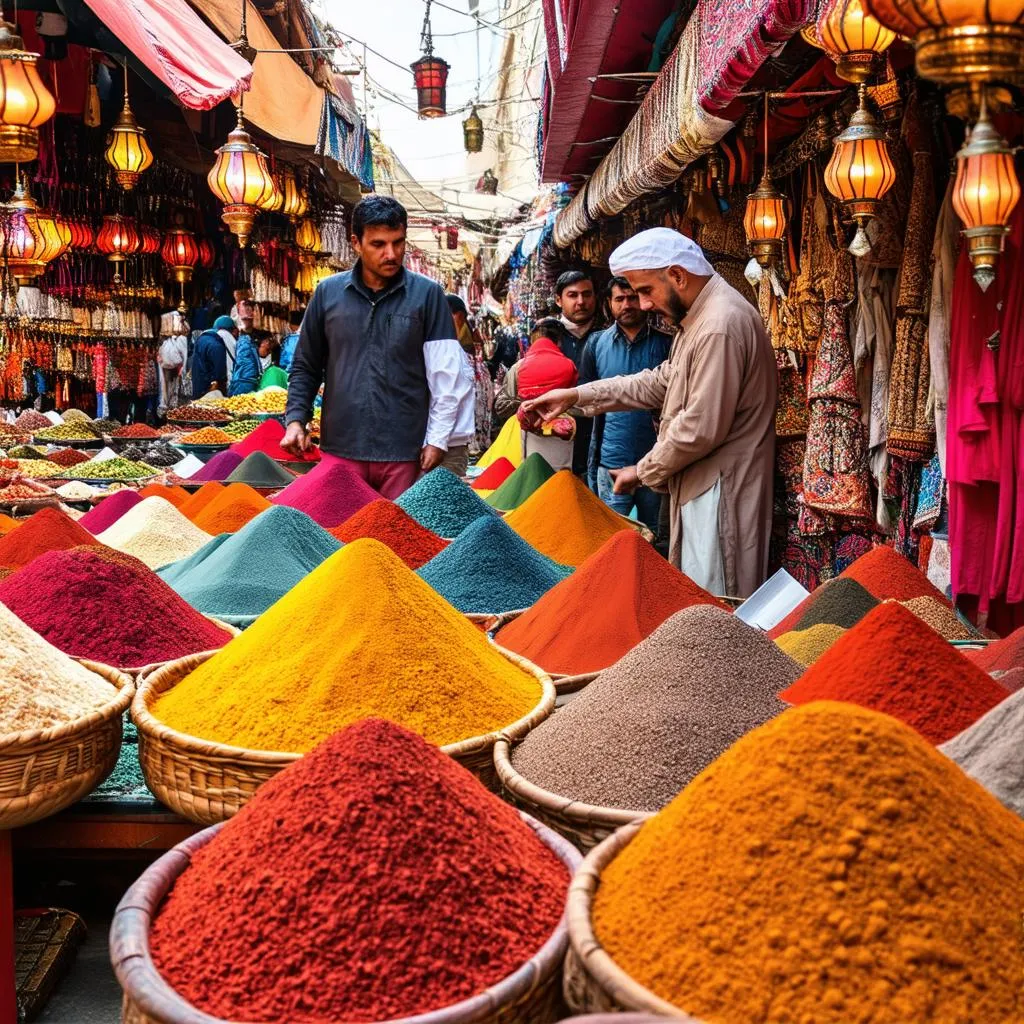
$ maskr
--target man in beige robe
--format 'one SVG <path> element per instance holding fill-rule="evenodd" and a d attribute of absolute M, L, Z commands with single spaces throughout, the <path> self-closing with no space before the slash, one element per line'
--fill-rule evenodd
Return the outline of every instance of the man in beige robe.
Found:
<path fill-rule="evenodd" d="M 713 270 L 696 243 L 671 229 L 657 228 L 642 232 L 616 249 L 609 260 L 612 274 L 626 277 L 639 295 L 642 309 L 658 311 L 678 326 L 669 359 L 656 369 L 556 391 L 524 404 L 525 410 L 547 420 L 576 405 L 587 415 L 641 409 L 657 410 L 660 416 L 659 437 L 653 449 L 636 465 L 615 472 L 615 491 L 628 494 L 640 484 L 668 492 L 671 499 L 671 561 L 695 581 L 718 595 L 747 597 L 766 579 L 772 512 L 777 377 L 773 350 L 757 310 Z"/>

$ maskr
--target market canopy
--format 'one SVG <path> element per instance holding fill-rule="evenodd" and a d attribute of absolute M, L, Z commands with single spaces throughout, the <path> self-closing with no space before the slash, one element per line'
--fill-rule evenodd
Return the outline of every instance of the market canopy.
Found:
<path fill-rule="evenodd" d="M 685 168 L 712 147 L 734 127 L 729 108 L 762 65 L 814 16 L 815 0 L 700 0 L 674 51 L 624 133 L 584 187 L 558 217 L 554 226 L 554 243 L 563 248 L 586 232 L 598 218 L 615 216 L 641 196 L 671 186 Z"/>
<path fill-rule="evenodd" d="M 201 110 L 211 109 L 232 95 L 249 88 L 254 68 L 212 31 L 183 0 L 86 0 L 86 4 L 132 56 L 163 82 L 185 107 Z"/>

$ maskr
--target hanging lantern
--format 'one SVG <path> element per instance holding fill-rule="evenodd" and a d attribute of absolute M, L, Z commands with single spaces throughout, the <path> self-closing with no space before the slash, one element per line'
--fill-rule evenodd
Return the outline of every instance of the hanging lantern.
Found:
<path fill-rule="evenodd" d="M 295 238 L 296 244 L 300 251 L 307 253 L 316 253 L 320 251 L 322 242 L 321 233 L 313 220 L 307 218 L 300 221 L 296 229 Z"/>
<path fill-rule="evenodd" d="M 834 140 L 834 151 L 825 172 L 824 179 L 829 192 L 843 203 L 846 211 L 859 225 L 849 251 L 855 255 L 864 257 L 871 249 L 863 228 L 877 212 L 880 202 L 895 183 L 896 171 L 888 150 L 885 133 L 866 106 L 866 87 L 862 84 L 859 89 L 860 101 L 848 127 Z"/>
<path fill-rule="evenodd" d="M 280 192 L 281 200 L 278 211 L 287 216 L 294 222 L 305 215 L 308 209 L 308 199 L 305 192 L 299 184 L 294 171 L 287 169 L 279 175 L 279 181 L 276 186 Z"/>
<path fill-rule="evenodd" d="M 8 203 L 0 205 L 0 251 L 10 274 L 19 285 L 29 283 L 44 272 L 48 263 L 60 254 L 61 243 L 53 216 L 44 211 L 40 213 L 37 204 L 28 192 L 23 182 L 19 180 L 14 195 Z"/>
<path fill-rule="evenodd" d="M 187 310 L 184 287 L 191 280 L 194 268 L 200 259 L 200 250 L 191 231 L 180 228 L 174 228 L 166 233 L 161 250 L 161 258 L 171 269 L 180 287 L 180 301 L 178 309 L 183 315 Z"/>
<path fill-rule="evenodd" d="M 271 172 L 270 180 L 272 187 L 272 191 L 270 196 L 266 200 L 259 204 L 262 211 L 270 213 L 279 212 L 283 206 L 284 196 L 280 186 L 279 176 Z"/>
<path fill-rule="evenodd" d="M 204 237 L 198 241 L 199 256 L 198 265 L 204 269 L 210 269 L 214 266 L 215 260 L 215 251 L 211 242 Z"/>
<path fill-rule="evenodd" d="M 71 222 L 61 214 L 55 213 L 53 217 L 57 234 L 60 242 L 60 250 L 58 255 L 64 255 L 71 247 L 73 235 Z"/>
<path fill-rule="evenodd" d="M 140 231 L 140 240 L 139 255 L 153 255 L 159 252 L 161 247 L 161 235 L 156 229 L 148 225 L 143 225 Z"/>
<path fill-rule="evenodd" d="M 75 217 L 70 222 L 72 238 L 71 239 L 71 248 L 78 250 L 88 250 L 94 245 L 95 233 L 91 225 L 84 217 Z"/>
<path fill-rule="evenodd" d="M 24 43 L 13 24 L 0 20 L 0 162 L 28 162 L 36 159 L 38 154 L 38 128 L 53 116 L 56 106 L 55 100 L 40 78 L 37 67 L 38 55 L 24 51 Z"/>
<path fill-rule="evenodd" d="M 106 255 L 109 261 L 115 264 L 116 269 L 114 279 L 115 283 L 120 283 L 121 279 L 120 267 L 125 261 L 127 257 L 138 252 L 141 244 L 140 236 L 133 222 L 119 214 L 109 214 L 104 216 L 102 225 L 96 237 L 96 249 Z"/>
<path fill-rule="evenodd" d="M 995 278 L 995 265 L 1009 230 L 1008 221 L 1020 198 L 1021 191 L 1014 164 L 1013 152 L 990 122 L 983 98 L 980 117 L 957 156 L 957 171 L 952 200 L 955 211 L 963 224 L 975 280 L 985 292 Z"/>
<path fill-rule="evenodd" d="M 881 56 L 895 41 L 896 33 L 865 12 L 862 0 L 826 0 L 819 15 L 816 27 L 820 45 L 836 63 L 839 76 L 851 82 L 859 83 L 868 81 L 881 67 Z"/>
<path fill-rule="evenodd" d="M 945 84 L 997 81 L 1019 82 L 1024 80 L 1024 0 L 863 0 L 867 12 L 891 30 L 912 39 L 915 43 L 917 70 L 921 76 Z"/>
<path fill-rule="evenodd" d="M 744 225 L 749 251 L 761 267 L 769 267 L 781 256 L 787 220 L 785 210 L 785 197 L 775 188 L 767 169 L 758 187 L 748 198 L 744 219 Z"/>
<path fill-rule="evenodd" d="M 464 136 L 464 147 L 467 153 L 480 153 L 483 147 L 484 137 L 484 125 L 478 114 L 475 104 L 470 114 L 462 124 Z"/>
<path fill-rule="evenodd" d="M 316 283 L 315 266 L 312 257 L 304 255 L 300 257 L 300 265 L 294 281 L 294 290 L 300 293 L 307 295 L 315 291 Z"/>
<path fill-rule="evenodd" d="M 228 137 L 227 143 L 217 150 L 217 160 L 208 175 L 208 183 L 212 192 L 224 205 L 222 219 L 237 237 L 239 247 L 245 247 L 261 204 L 273 198 L 274 186 L 264 155 L 253 143 L 243 124 L 241 107 L 239 107 L 237 125 Z"/>
<path fill-rule="evenodd" d="M 446 61 L 431 54 L 426 54 L 411 65 L 414 75 L 417 92 L 417 105 L 420 118 L 437 118 L 446 116 L 446 84 L 450 66 Z"/>
<path fill-rule="evenodd" d="M 124 106 L 118 118 L 107 137 L 106 161 L 114 170 L 118 183 L 127 191 L 133 189 L 141 176 L 153 163 L 153 155 L 145 138 L 145 131 L 139 126 L 129 105 L 128 88 L 128 71 L 126 58 L 124 69 Z"/>
<path fill-rule="evenodd" d="M 70 233 L 61 218 L 57 215 L 45 210 L 38 210 L 37 219 L 43 238 L 43 249 L 38 253 L 38 258 L 44 267 L 60 257 L 67 250 Z"/>

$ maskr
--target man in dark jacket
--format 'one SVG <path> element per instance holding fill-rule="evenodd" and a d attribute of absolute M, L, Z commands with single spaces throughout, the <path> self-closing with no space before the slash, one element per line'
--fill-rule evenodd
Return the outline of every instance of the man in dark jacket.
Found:
<path fill-rule="evenodd" d="M 352 245 L 359 258 L 352 270 L 326 278 L 316 289 L 305 314 L 289 379 L 286 434 L 281 447 L 294 452 L 308 448 L 313 403 L 322 382 L 325 386 L 321 427 L 321 448 L 328 460 L 341 461 L 387 498 L 397 497 L 423 473 L 438 467 L 446 456 L 465 399 L 472 396 L 472 379 L 462 372 L 465 359 L 443 289 L 434 281 L 404 268 L 407 216 L 405 209 L 391 197 L 372 195 L 361 200 L 352 213 Z"/>
<path fill-rule="evenodd" d="M 219 390 L 226 395 L 233 370 L 238 330 L 230 316 L 220 316 L 215 321 L 212 328 L 203 332 L 196 343 L 192 359 L 191 375 L 193 400 L 199 399 L 212 390 Z"/>

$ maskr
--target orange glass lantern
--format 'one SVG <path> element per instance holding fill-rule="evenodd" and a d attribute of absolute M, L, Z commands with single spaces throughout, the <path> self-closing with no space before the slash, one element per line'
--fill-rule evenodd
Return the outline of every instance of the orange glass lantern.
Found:
<path fill-rule="evenodd" d="M 140 244 L 139 253 L 142 255 L 152 255 L 160 252 L 161 242 L 161 236 L 159 231 L 148 225 L 143 225 L 140 231 Z"/>
<path fill-rule="evenodd" d="M 787 222 L 784 196 L 776 189 L 766 168 L 758 188 L 748 197 L 744 219 L 744 225 L 749 251 L 761 267 L 769 267 L 781 256 Z"/>
<path fill-rule="evenodd" d="M 29 283 L 44 272 L 48 264 L 62 253 L 62 238 L 53 215 L 45 211 L 41 211 L 20 179 L 12 199 L 7 203 L 0 205 L 0 251 L 10 274 L 19 285 Z"/>
<path fill-rule="evenodd" d="M 816 32 L 821 46 L 836 63 L 838 75 L 846 80 L 857 83 L 867 82 L 879 69 L 881 56 L 895 41 L 896 33 L 865 12 L 862 0 L 826 0 L 817 20 Z"/>
<path fill-rule="evenodd" d="M 205 238 L 201 238 L 198 242 L 199 258 L 198 265 L 204 269 L 210 269 L 214 266 L 215 258 L 215 251 L 211 242 Z"/>
<path fill-rule="evenodd" d="M 72 249 L 81 250 L 89 250 L 93 245 L 95 234 L 91 224 L 85 219 L 81 217 L 75 217 L 70 220 L 71 236 L 70 245 Z"/>
<path fill-rule="evenodd" d="M 152 165 L 153 155 L 145 138 L 145 131 L 139 126 L 129 105 L 128 90 L 128 70 L 126 61 L 124 69 L 124 106 L 118 118 L 107 137 L 106 161 L 114 170 L 118 183 L 127 191 L 134 187 L 143 173 Z"/>
<path fill-rule="evenodd" d="M 162 259 L 171 269 L 180 287 L 180 301 L 178 309 L 183 313 L 187 310 L 184 288 L 186 283 L 191 280 L 194 269 L 200 258 L 200 251 L 192 232 L 181 228 L 174 228 L 166 233 L 161 250 Z"/>
<path fill-rule="evenodd" d="M 829 192 L 843 203 L 846 211 L 858 224 L 858 229 L 849 251 L 858 256 L 866 255 L 871 248 L 863 228 L 875 216 L 882 200 L 895 183 L 896 170 L 888 150 L 885 133 L 866 106 L 866 87 L 862 84 L 859 89 L 860 101 L 848 127 L 834 140 L 833 154 L 825 171 L 824 180 Z"/>
<path fill-rule="evenodd" d="M 920 75 L 943 84 L 998 81 L 1021 82 L 1024 78 L 1024 0 L 863 0 L 866 11 L 889 29 L 913 39 L 916 49 L 917 70 Z"/>
<path fill-rule="evenodd" d="M 127 257 L 138 252 L 141 246 L 140 235 L 133 222 L 119 214 L 110 214 L 104 216 L 102 225 L 96 237 L 96 249 L 106 255 L 109 261 L 115 264 L 116 268 L 114 279 L 118 284 L 121 280 L 120 266 L 125 262 Z"/>
<path fill-rule="evenodd" d="M 239 107 L 237 125 L 228 137 L 227 143 L 217 150 L 217 160 L 208 175 L 208 184 L 214 194 L 224 205 L 222 219 L 237 238 L 240 247 L 246 247 L 256 217 L 262 205 L 272 198 L 275 187 L 264 154 L 254 145 L 250 136 L 244 129 L 241 106 Z"/>
<path fill-rule="evenodd" d="M 308 209 L 308 199 L 305 192 L 299 184 L 295 172 L 290 169 L 285 169 L 279 176 L 279 181 L 277 185 L 281 195 L 281 200 L 278 210 L 294 222 L 299 218 L 304 217 Z"/>
<path fill-rule="evenodd" d="M 55 99 L 41 80 L 37 67 L 38 55 L 24 50 L 24 43 L 13 24 L 0 20 L 0 162 L 29 162 L 36 159 L 38 154 L 38 128 L 53 116 L 56 106 Z"/>
<path fill-rule="evenodd" d="M 954 209 L 963 224 L 975 280 L 984 292 L 995 278 L 995 266 L 1009 232 L 1008 221 L 1020 198 L 1021 190 L 1016 172 L 1013 153 L 991 123 L 983 100 L 979 119 L 957 156 L 957 171 L 952 198 Z"/>
<path fill-rule="evenodd" d="M 321 233 L 313 220 L 307 218 L 300 221 L 296 229 L 295 239 L 297 247 L 303 252 L 310 253 L 320 252 L 322 241 Z"/>

